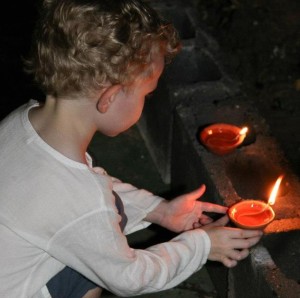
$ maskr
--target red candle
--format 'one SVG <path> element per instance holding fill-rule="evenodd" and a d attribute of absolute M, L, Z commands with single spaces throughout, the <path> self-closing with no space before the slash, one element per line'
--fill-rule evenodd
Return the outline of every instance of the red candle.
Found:
<path fill-rule="evenodd" d="M 255 215 L 250 216 L 248 215 L 237 216 L 236 220 L 241 224 L 248 227 L 250 226 L 253 227 L 258 227 L 262 225 L 263 224 L 267 224 L 273 219 L 273 215 L 271 211 L 269 209 Z"/>
<path fill-rule="evenodd" d="M 219 131 L 212 132 L 212 134 L 208 134 L 205 140 L 206 144 L 212 146 L 222 147 L 227 146 L 231 146 L 236 144 L 237 138 L 236 140 L 237 134 L 230 130 L 221 130 Z"/>
<path fill-rule="evenodd" d="M 275 214 L 273 210 L 270 205 L 274 205 L 280 184 L 283 178 L 282 174 L 276 181 L 269 197 L 268 203 L 262 201 L 254 200 L 244 200 L 237 203 L 230 207 L 228 211 L 229 216 L 232 222 L 234 222 L 236 226 L 247 229 L 262 229 L 268 225 L 275 217 Z"/>
<path fill-rule="evenodd" d="M 273 210 L 270 205 L 262 201 L 254 200 L 244 200 L 232 206 L 229 210 L 229 216 L 232 221 L 239 227 L 247 229 L 262 229 L 274 219 L 275 215 Z"/>
<path fill-rule="evenodd" d="M 218 123 L 209 126 L 202 130 L 200 134 L 200 139 L 203 144 L 207 148 L 212 152 L 216 154 L 221 155 L 227 154 L 231 152 L 242 143 L 245 137 L 248 130 L 246 126 L 242 129 L 234 125 L 227 124 L 223 123 Z"/>

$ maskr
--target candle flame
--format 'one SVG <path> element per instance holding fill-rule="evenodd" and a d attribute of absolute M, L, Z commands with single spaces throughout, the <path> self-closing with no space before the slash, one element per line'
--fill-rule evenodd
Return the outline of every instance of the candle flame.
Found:
<path fill-rule="evenodd" d="M 274 205 L 276 200 L 277 192 L 278 194 L 279 187 L 284 176 L 282 175 L 278 177 L 271 192 L 268 202 L 269 205 Z"/>
<path fill-rule="evenodd" d="M 248 132 L 248 128 L 247 127 L 243 127 L 240 131 L 239 133 L 240 135 L 244 135 Z"/>

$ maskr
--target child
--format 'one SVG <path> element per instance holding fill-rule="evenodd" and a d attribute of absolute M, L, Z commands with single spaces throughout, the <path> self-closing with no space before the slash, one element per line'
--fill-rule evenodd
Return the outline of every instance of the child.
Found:
<path fill-rule="evenodd" d="M 164 63 L 177 53 L 180 45 L 174 27 L 165 23 L 150 7 L 138 0 L 44 0 L 41 16 L 37 26 L 31 58 L 27 62 L 27 68 L 46 95 L 45 103 L 32 101 L 16 110 L 3 120 L 0 127 L 1 164 L 0 233 L 1 242 L 0 259 L 0 297 L 99 297 L 103 287 L 120 296 L 131 296 L 164 290 L 175 286 L 197 271 L 209 260 L 221 261 L 226 267 L 232 267 L 249 254 L 249 248 L 258 242 L 262 233 L 225 227 L 228 220 L 226 216 L 215 222 L 201 213 L 207 211 L 226 213 L 225 207 L 196 200 L 206 191 L 204 185 L 192 192 L 167 201 L 144 190 L 137 189 L 110 176 L 101 168 L 93 168 L 91 159 L 86 152 L 89 144 L 96 130 L 108 136 L 116 136 L 137 122 L 142 112 L 145 97 L 154 90 L 164 67 Z M 129 248 L 125 235 L 146 227 L 151 223 L 155 223 L 180 234 L 170 241 L 141 250 Z"/>

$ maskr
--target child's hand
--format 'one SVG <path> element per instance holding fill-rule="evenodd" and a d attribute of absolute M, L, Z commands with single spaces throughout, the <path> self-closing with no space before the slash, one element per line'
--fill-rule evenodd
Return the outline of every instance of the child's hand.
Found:
<path fill-rule="evenodd" d="M 208 259 L 212 261 L 218 261 L 222 263 L 227 267 L 233 267 L 237 265 L 237 262 L 245 258 L 249 255 L 249 248 L 253 246 L 258 243 L 260 239 L 264 232 L 257 230 L 246 230 L 235 228 L 223 227 L 228 223 L 228 218 L 229 217 L 225 216 L 220 219 L 201 228 L 206 231 L 211 241 L 211 249 L 209 254 Z"/>
<path fill-rule="evenodd" d="M 146 220 L 156 223 L 172 231 L 176 232 L 180 232 L 189 230 L 200 227 L 207 224 L 213 221 L 209 216 L 203 214 L 203 212 L 212 212 L 225 214 L 227 211 L 227 207 L 211 203 L 203 202 L 197 200 L 202 196 L 205 191 L 205 187 L 203 184 L 201 187 L 189 193 L 179 196 L 174 199 L 170 201 L 165 201 L 160 204 L 156 209 L 147 216 Z"/>

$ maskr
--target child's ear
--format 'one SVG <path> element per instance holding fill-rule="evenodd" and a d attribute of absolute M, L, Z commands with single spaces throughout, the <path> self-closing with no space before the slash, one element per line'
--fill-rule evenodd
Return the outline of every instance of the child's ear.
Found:
<path fill-rule="evenodd" d="M 122 87 L 123 86 L 119 84 L 117 85 L 113 85 L 108 87 L 100 96 L 97 103 L 97 110 L 101 113 L 105 113 L 109 108 L 112 102 L 115 100 L 116 96 Z"/>

